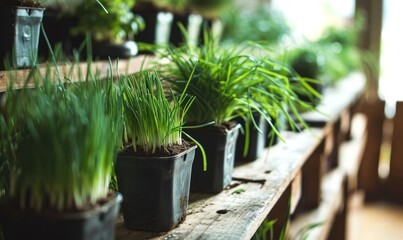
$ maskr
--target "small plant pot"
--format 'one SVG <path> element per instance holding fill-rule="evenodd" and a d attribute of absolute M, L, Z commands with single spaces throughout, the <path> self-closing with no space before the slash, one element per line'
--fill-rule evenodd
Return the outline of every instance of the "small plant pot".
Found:
<path fill-rule="evenodd" d="M 194 158 L 196 146 L 194 146 L 177 155 L 168 157 L 148 157 L 126 156 L 118 155 L 115 169 L 116 173 L 119 190 L 123 195 L 124 200 L 122 206 L 124 221 L 125 226 L 130 229 L 158 232 L 168 231 L 176 226 L 186 218 L 186 213 L 188 204 L 192 165 Z"/>
<path fill-rule="evenodd" d="M 253 161 L 259 158 L 263 152 L 266 146 L 266 141 L 268 130 L 268 123 L 264 118 L 259 115 L 253 115 L 254 119 L 256 123 L 260 130 L 256 129 L 256 128 L 252 122 L 246 123 L 243 118 L 237 118 L 238 123 L 242 126 L 244 130 L 244 134 L 239 134 L 237 141 L 236 148 L 235 161 Z M 245 124 L 249 124 L 249 145 L 247 151 L 245 156 L 244 154 L 244 149 L 246 142 L 246 128 Z"/>
<path fill-rule="evenodd" d="M 138 47 L 136 42 L 132 41 L 127 41 L 121 44 L 114 44 L 110 43 L 93 41 L 93 47 L 92 49 L 93 53 L 92 53 L 95 58 L 103 59 L 106 60 L 110 58 L 113 60 L 114 59 L 118 58 L 123 59 L 127 59 L 131 57 L 133 57 L 138 54 Z"/>
<path fill-rule="evenodd" d="M 119 210 L 122 197 L 120 193 L 114 193 L 112 197 L 105 203 L 90 210 L 79 212 L 51 212 L 43 211 L 39 213 L 26 210 L 22 210 L 11 207 L 5 209 L 1 209 L 1 225 L 3 229 L 4 240 L 18 240 L 22 239 L 43 240 L 69 240 L 73 239 L 78 240 L 95 240 L 104 239 L 106 240 L 115 238 L 115 223 Z"/>
<path fill-rule="evenodd" d="M 234 166 L 234 162 L 236 143 L 240 127 L 238 123 L 236 126 L 229 130 L 220 128 L 216 126 L 211 126 L 193 129 L 186 129 L 186 133 L 197 140 L 203 147 L 206 153 L 207 161 L 207 171 L 203 171 L 202 155 L 200 151 L 196 151 L 195 160 L 192 170 L 191 192 L 216 193 L 220 192 L 229 185 L 232 179 L 232 174 Z"/>
<path fill-rule="evenodd" d="M 34 64 L 36 60 L 38 52 L 38 47 L 40 31 L 40 25 L 42 21 L 44 10 L 44 8 L 21 7 L 13 6 L 0 6 L 0 32 L 3 37 L 0 46 L 0 54 L 1 58 L 0 66 L 3 70 L 6 66 L 4 65 L 3 58 L 7 56 L 10 58 L 10 65 L 14 68 L 28 68 Z"/>

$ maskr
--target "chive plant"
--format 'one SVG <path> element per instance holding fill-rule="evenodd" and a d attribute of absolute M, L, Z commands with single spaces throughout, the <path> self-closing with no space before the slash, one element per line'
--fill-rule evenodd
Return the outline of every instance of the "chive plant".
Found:
<path fill-rule="evenodd" d="M 6 94 L 6 101 L 7 117 L 3 124 L 7 124 L 7 128 L 12 128 L 11 132 L 21 137 L 12 140 L 13 150 L 6 154 L 10 168 L 14 171 L 9 180 L 9 197 L 18 201 L 21 208 L 27 208 L 39 211 L 46 209 L 59 211 L 70 210 L 82 210 L 95 205 L 98 201 L 107 197 L 109 188 L 117 146 L 120 142 L 122 126 L 120 119 L 122 114 L 119 105 L 119 93 L 114 85 L 111 73 L 101 85 L 100 76 L 89 71 L 85 77 L 78 73 L 78 79 L 72 79 L 72 74 L 66 76 L 69 83 L 62 83 L 57 67 L 52 72 L 49 65 L 45 75 L 33 68 L 29 77 L 36 85 L 31 90 L 26 87 L 17 91 L 11 87 Z M 15 153 L 15 162 L 9 157 Z M 80 72 L 74 70 L 74 63 L 70 72 Z M 87 67 L 91 70 L 91 60 Z M 118 106 L 112 109 L 111 105 Z"/>
<path fill-rule="evenodd" d="M 165 60 L 158 63 L 160 70 L 175 91 L 182 92 L 186 85 L 188 94 L 197 97 L 188 112 L 186 118 L 187 123 L 194 123 L 214 121 L 217 126 L 234 119 L 239 116 L 248 115 L 256 127 L 257 126 L 253 119 L 252 114 L 257 113 L 264 117 L 274 130 L 275 134 L 280 135 L 273 121 L 273 116 L 283 112 L 290 125 L 297 127 L 297 121 L 307 127 L 296 109 L 310 107 L 299 99 L 292 86 L 290 77 L 282 72 L 288 71 L 285 65 L 270 60 L 266 57 L 256 58 L 247 51 L 251 46 L 241 47 L 237 45 L 221 45 L 214 42 L 211 32 L 204 30 L 204 43 L 196 48 L 186 45 L 179 47 L 165 46 L 163 51 L 156 51 L 160 58 Z M 297 115 L 297 118 L 291 117 L 289 113 L 290 111 Z M 191 71 L 195 71 L 193 76 L 189 78 Z"/>
<path fill-rule="evenodd" d="M 182 145 L 182 129 L 184 122 L 184 117 L 188 112 L 195 98 L 186 94 L 187 87 L 185 85 L 181 95 L 175 95 L 171 92 L 172 101 L 166 96 L 157 70 L 144 70 L 133 76 L 123 77 L 119 80 L 119 85 L 122 92 L 123 98 L 124 117 L 125 129 L 127 136 L 125 141 L 131 141 L 134 151 L 143 151 L 153 155 L 158 150 L 165 149 L 175 145 Z"/>

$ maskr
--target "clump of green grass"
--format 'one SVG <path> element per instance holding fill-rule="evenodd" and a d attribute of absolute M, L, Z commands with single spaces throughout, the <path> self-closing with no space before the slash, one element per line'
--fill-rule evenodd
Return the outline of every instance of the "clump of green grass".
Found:
<path fill-rule="evenodd" d="M 70 71 L 63 80 L 57 67 L 53 67 L 49 62 L 46 73 L 40 72 L 38 66 L 34 66 L 27 79 L 27 84 L 30 80 L 35 86 L 31 88 L 27 85 L 17 91 L 12 84 L 6 93 L 6 114 L 2 114 L 2 129 L 8 129 L 1 133 L 8 137 L 0 140 L 0 145 L 3 151 L 2 160 L 7 166 L 6 197 L 18 202 L 22 209 L 26 208 L 40 211 L 45 209 L 58 211 L 71 210 L 82 210 L 95 205 L 98 201 L 107 197 L 109 190 L 109 185 L 113 171 L 113 164 L 122 133 L 122 113 L 119 107 L 119 93 L 113 83 L 112 73 L 101 83 L 99 74 L 88 71 L 85 76 L 75 69 L 77 65 L 72 63 Z M 86 68 L 91 69 L 91 60 Z M 54 57 L 55 65 L 57 57 Z M 77 76 L 73 72 L 79 72 Z"/>
<path fill-rule="evenodd" d="M 127 140 L 130 140 L 135 151 L 139 148 L 144 151 L 153 154 L 157 150 L 175 145 L 182 145 L 182 129 L 184 122 L 184 117 L 188 112 L 195 98 L 186 94 L 187 87 L 185 86 L 181 95 L 175 95 L 171 92 L 171 101 L 167 98 L 158 73 L 156 70 L 144 70 L 133 76 L 127 77 L 123 77 L 119 82 L 123 97 L 124 119 L 127 136 Z"/>
<path fill-rule="evenodd" d="M 181 92 L 186 85 L 188 93 L 196 98 L 185 119 L 189 123 L 196 123 L 214 121 L 216 126 L 232 120 L 239 116 L 248 116 L 257 128 L 257 124 L 253 120 L 252 114 L 256 112 L 265 118 L 273 128 L 274 132 L 279 135 L 272 117 L 280 113 L 284 114 L 291 126 L 298 127 L 298 122 L 306 126 L 297 109 L 311 107 L 299 99 L 291 84 L 292 80 L 288 74 L 291 70 L 282 64 L 271 60 L 267 57 L 257 58 L 251 54 L 251 42 L 248 46 L 230 45 L 219 45 L 213 38 L 211 32 L 204 30 L 204 43 L 196 48 L 187 45 L 180 47 L 167 46 L 161 51 L 156 51 L 161 60 L 158 65 L 162 74 L 176 92 Z M 252 46 L 258 48 L 259 44 Z M 191 78 L 191 72 L 195 72 Z M 301 83 L 306 80 L 300 79 Z M 295 116 L 291 116 L 290 112 Z"/>

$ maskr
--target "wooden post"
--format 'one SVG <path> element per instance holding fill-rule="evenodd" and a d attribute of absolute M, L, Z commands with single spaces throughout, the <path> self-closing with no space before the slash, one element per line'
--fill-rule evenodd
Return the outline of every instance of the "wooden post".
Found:
<path fill-rule="evenodd" d="M 341 119 L 339 116 L 334 122 L 334 123 L 329 126 L 330 128 L 330 132 L 328 136 L 327 137 L 326 150 L 327 157 L 326 155 L 327 161 L 327 169 L 330 170 L 334 169 L 338 167 L 339 153 L 339 147 L 341 139 L 340 140 L 341 132 L 340 134 L 341 126 Z"/>
<path fill-rule="evenodd" d="M 323 138 L 317 147 L 307 159 L 302 169 L 302 187 L 301 198 L 297 208 L 296 212 L 301 212 L 307 210 L 313 209 L 318 207 L 320 202 L 321 183 L 325 168 L 324 165 L 324 151 L 325 139 Z"/>
<path fill-rule="evenodd" d="M 392 137 L 391 150 L 390 169 L 389 176 L 387 180 L 385 188 L 387 191 L 387 196 L 394 202 L 403 203 L 403 189 L 401 185 L 403 182 L 403 102 L 397 102 L 396 107 L 396 112 L 395 116 L 393 120 L 393 133 Z"/>
<path fill-rule="evenodd" d="M 283 229 L 288 229 L 288 226 L 290 221 L 289 217 L 290 211 L 290 200 L 292 189 L 291 190 L 291 185 L 289 185 L 286 190 L 285 190 L 276 204 L 270 212 L 267 218 L 267 220 L 271 221 L 272 220 L 276 220 L 273 230 L 274 236 L 273 240 L 274 239 L 280 239 L 281 231 L 282 233 Z M 270 235 L 268 235 L 266 239 L 270 239 Z"/>
<path fill-rule="evenodd" d="M 383 136 L 384 108 L 385 103 L 378 98 L 378 87 L 379 71 L 367 71 L 368 83 L 368 87 L 360 105 L 359 110 L 367 116 L 368 135 L 367 135 L 365 151 L 363 155 L 362 163 L 359 172 L 359 177 L 358 182 L 359 188 L 363 189 L 366 193 L 365 197 L 366 201 L 378 199 L 380 186 L 380 181 L 378 174 L 380 151 Z M 364 13 L 366 21 L 365 23 L 366 27 L 361 33 L 360 40 L 360 47 L 371 52 L 375 58 L 376 66 L 370 66 L 371 70 L 379 68 L 382 22 L 383 0 L 356 0 L 356 13 Z"/>
<path fill-rule="evenodd" d="M 344 175 L 343 179 L 342 186 L 343 197 L 342 195 L 342 205 L 336 215 L 330 231 L 329 238 L 327 239 L 332 240 L 342 240 L 346 239 L 347 227 L 348 202 L 348 184 L 347 179 Z"/>
<path fill-rule="evenodd" d="M 365 50 L 369 50 L 373 54 L 376 66 L 368 66 L 370 71 L 367 72 L 368 82 L 369 87 L 366 93 L 367 97 L 374 99 L 378 98 L 378 86 L 379 72 L 375 69 L 379 69 L 380 61 L 381 35 L 382 26 L 382 22 L 383 0 L 356 0 L 356 14 L 364 14 L 365 20 L 365 24 L 366 28 L 361 32 L 359 46 Z"/>
<path fill-rule="evenodd" d="M 362 109 L 365 114 L 367 118 L 367 137 L 365 141 L 365 148 L 361 162 L 358 175 L 358 187 L 365 191 L 365 201 L 377 200 L 379 197 L 380 184 L 380 180 L 378 174 L 379 163 L 380 157 L 380 152 L 383 136 L 384 111 L 385 103 L 381 101 L 377 101 L 376 103 L 370 105 L 366 104 L 366 107 Z"/>

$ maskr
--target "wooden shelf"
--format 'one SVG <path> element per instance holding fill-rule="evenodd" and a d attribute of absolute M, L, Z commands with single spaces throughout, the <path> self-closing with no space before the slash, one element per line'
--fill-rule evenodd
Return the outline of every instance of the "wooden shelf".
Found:
<path fill-rule="evenodd" d="M 139 55 L 131 59 L 115 60 L 111 62 L 107 61 L 96 61 L 91 64 L 91 69 L 93 73 L 99 72 L 100 76 L 100 80 L 106 78 L 110 72 L 110 67 L 112 63 L 112 70 L 115 77 L 118 74 L 132 74 L 140 71 L 142 67 L 146 68 L 152 59 L 152 56 L 146 55 Z M 28 77 L 31 70 L 29 69 L 22 69 L 20 70 L 4 71 L 0 71 L 0 93 L 6 91 L 11 82 L 14 82 L 14 88 L 18 89 L 23 87 Z M 83 77 L 86 75 L 88 68 L 88 63 L 82 62 L 75 66 L 74 66 L 72 74 L 70 72 L 72 68 L 72 65 L 67 65 L 67 64 L 58 66 L 59 71 L 62 79 L 66 79 L 67 78 L 74 82 L 78 81 L 79 68 Z M 41 74 L 45 74 L 47 68 L 44 64 L 39 67 Z M 55 67 L 51 67 L 52 74 L 55 74 Z M 28 81 L 28 86 L 32 86 L 32 82 Z"/>
<path fill-rule="evenodd" d="M 362 116 L 358 115 L 353 118 L 352 129 L 352 138 L 348 141 L 341 144 L 340 151 L 339 167 L 325 174 L 322 181 L 321 192 L 322 199 L 321 200 L 318 208 L 301 213 L 292 221 L 290 231 L 291 240 L 295 238 L 300 230 L 312 224 L 320 224 L 320 225 L 307 232 L 307 239 L 328 239 L 334 220 L 340 213 L 344 211 L 348 203 L 343 200 L 347 197 L 345 194 L 353 193 L 356 188 L 356 184 L 359 166 L 360 166 L 366 137 L 366 119 Z"/>
<path fill-rule="evenodd" d="M 190 194 L 190 201 L 186 220 L 176 228 L 167 233 L 153 233 L 127 230 L 124 226 L 122 216 L 117 222 L 117 235 L 116 239 L 158 239 L 162 238 L 171 239 L 223 239 L 224 235 L 226 239 L 250 239 L 267 216 L 283 193 L 295 178 L 299 172 L 306 158 L 315 147 L 319 139 L 310 132 L 294 133 L 284 132 L 286 143 L 281 143 L 271 148 L 265 152 L 261 158 L 255 161 L 242 165 L 236 167 L 233 174 L 234 178 L 242 178 L 246 181 L 233 181 L 230 187 L 218 194 Z M 314 133 L 320 137 L 321 129 L 313 129 Z M 244 192 L 236 194 L 235 191 L 243 188 Z"/>
<path fill-rule="evenodd" d="M 251 239 L 263 221 L 283 218 L 289 210 L 288 201 L 291 197 L 291 213 L 295 212 L 295 218 L 291 224 L 290 236 L 301 226 L 298 222 L 305 224 L 323 221 L 323 225 L 311 231 L 309 237 L 315 239 L 325 239 L 331 230 L 333 224 L 344 204 L 344 183 L 348 182 L 352 186 L 359 164 L 342 169 L 338 167 L 328 173 L 322 169 L 327 160 L 333 158 L 338 159 L 338 152 L 340 145 L 340 133 L 347 125 L 342 120 L 342 113 L 352 113 L 353 107 L 361 96 L 364 88 L 365 83 L 363 74 L 354 73 L 332 88 L 325 91 L 323 100 L 318 109 L 326 115 L 315 112 L 305 113 L 303 118 L 313 126 L 311 131 L 303 131 L 298 133 L 282 132 L 285 142 L 281 142 L 266 150 L 258 160 L 246 163 L 237 163 L 234 169 L 232 183 L 228 188 L 217 194 L 211 194 L 191 193 L 186 219 L 175 228 L 165 233 L 133 231 L 128 229 L 124 226 L 123 217 L 120 215 L 116 222 L 116 239 L 121 240 L 148 239 Z M 142 66 L 146 67 L 153 58 L 149 56 L 138 56 L 130 60 L 124 60 L 112 63 L 114 74 L 132 74 L 138 72 Z M 15 71 L 0 71 L 0 93 L 5 91 L 14 78 L 16 88 L 21 88 L 26 80 L 29 73 L 26 69 Z M 77 80 L 79 69 L 84 76 L 89 67 L 84 63 L 80 63 L 72 74 L 67 73 L 71 66 L 59 66 L 59 70 L 63 78 L 67 77 L 73 81 Z M 92 64 L 92 72 L 99 71 L 101 79 L 106 77 L 110 70 L 110 63 L 106 61 L 97 61 Z M 298 206 L 301 202 L 315 208 L 304 212 L 298 211 Z M 352 147 L 356 153 L 362 148 L 362 144 L 356 141 L 351 141 Z M 283 219 L 278 224 L 280 228 L 287 220 Z M 47 68 L 43 66 L 39 69 L 43 74 Z"/>
<path fill-rule="evenodd" d="M 324 222 L 309 233 L 309 239 L 326 239 L 336 223 L 342 227 L 345 222 L 342 214 L 345 201 L 345 191 L 347 187 L 347 177 L 346 170 L 338 166 L 331 170 L 324 168 L 329 159 L 339 158 L 339 148 L 349 129 L 353 109 L 361 96 L 365 83 L 363 75 L 353 74 L 333 88 L 325 92 L 324 101 L 320 106 L 321 111 L 327 113 L 327 117 L 317 113 L 307 113 L 304 117 L 320 126 L 298 133 L 282 132 L 286 142 L 278 144 L 266 150 L 258 160 L 242 164 L 236 164 L 233 174 L 234 179 L 229 188 L 217 194 L 209 194 L 191 193 L 186 219 L 179 226 L 168 232 L 160 233 L 133 231 L 125 228 L 122 215 L 116 222 L 116 240 L 148 239 L 251 239 L 263 221 L 276 219 L 280 220 L 277 227 L 281 229 L 282 225 L 286 223 L 287 210 L 294 214 L 289 233 L 291 237 L 300 228 L 310 223 Z M 350 141 L 356 152 L 363 146 L 354 141 Z M 311 209 L 298 209 L 302 202 Z M 288 207 L 288 201 L 291 197 L 291 208 Z M 242 188 L 243 192 L 235 193 Z M 352 171 L 352 179 L 356 172 Z M 347 115 L 347 120 L 341 117 Z M 342 236 L 345 231 L 339 231 Z M 344 152 L 340 154 L 344 159 Z"/>
<path fill-rule="evenodd" d="M 290 235 L 291 239 L 295 239 L 301 230 L 311 225 L 318 224 L 319 225 L 306 232 L 306 239 L 320 240 L 328 239 L 336 214 L 343 208 L 344 189 L 343 188 L 346 176 L 341 169 L 335 169 L 326 175 L 322 181 L 322 195 L 323 197 L 318 208 L 300 214 L 291 222 Z"/>

